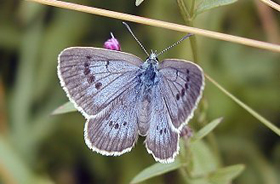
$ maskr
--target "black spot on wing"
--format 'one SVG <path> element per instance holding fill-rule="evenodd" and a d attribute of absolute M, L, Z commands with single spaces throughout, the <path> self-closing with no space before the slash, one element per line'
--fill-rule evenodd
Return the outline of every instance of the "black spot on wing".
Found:
<path fill-rule="evenodd" d="M 90 72 L 90 70 L 87 66 L 84 70 L 84 75 L 88 75 Z"/>
<path fill-rule="evenodd" d="M 178 94 L 176 94 L 176 100 L 179 100 L 180 99 L 180 95 Z"/>
<path fill-rule="evenodd" d="M 95 81 L 95 77 L 96 76 L 92 75 L 87 78 L 89 84 L 90 82 L 90 84 L 93 83 Z"/>
<path fill-rule="evenodd" d="M 98 90 L 101 88 L 102 84 L 101 82 L 97 82 L 95 85 L 95 88 Z"/>

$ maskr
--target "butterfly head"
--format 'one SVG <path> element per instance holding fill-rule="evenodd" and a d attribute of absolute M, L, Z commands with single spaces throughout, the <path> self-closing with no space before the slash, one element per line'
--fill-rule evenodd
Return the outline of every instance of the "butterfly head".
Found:
<path fill-rule="evenodd" d="M 141 83 L 148 88 L 146 89 L 148 89 L 154 85 L 158 83 L 158 60 L 157 56 L 155 52 L 151 52 L 151 53 L 144 63 L 143 63 L 141 67 L 142 71 L 140 75 Z"/>
<path fill-rule="evenodd" d="M 151 51 L 151 53 L 146 60 L 147 63 L 149 64 L 153 64 L 157 65 L 159 61 L 157 57 L 156 51 L 154 52 L 155 51 Z"/>
<path fill-rule="evenodd" d="M 158 60 L 157 56 L 156 51 L 151 51 L 151 53 L 148 58 L 152 60 Z"/>

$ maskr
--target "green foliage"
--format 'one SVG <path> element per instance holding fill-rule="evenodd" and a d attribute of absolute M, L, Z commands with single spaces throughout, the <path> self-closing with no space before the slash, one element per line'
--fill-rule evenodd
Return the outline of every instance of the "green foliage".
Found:
<path fill-rule="evenodd" d="M 189 146 L 191 158 L 189 168 L 190 166 L 190 176 L 197 177 L 204 177 L 218 169 L 218 162 L 217 158 L 214 154 L 214 153 L 209 146 L 205 141 L 196 141 L 198 142 L 191 143 Z"/>
<path fill-rule="evenodd" d="M 183 166 L 183 163 L 179 162 L 181 161 L 177 159 L 172 163 L 166 164 L 157 163 L 153 165 L 148 167 L 135 176 L 130 183 L 133 184 L 142 182 L 153 177 L 161 175 L 166 173 L 177 169 Z"/>
<path fill-rule="evenodd" d="M 237 0 L 197 0 L 196 2 L 197 6 L 195 10 L 195 13 L 193 14 L 197 15 L 204 12 L 218 7 L 227 5 L 237 2 Z"/>
<path fill-rule="evenodd" d="M 239 165 L 230 166 L 223 168 L 219 169 L 213 173 L 209 176 L 209 183 L 218 184 L 224 184 L 231 183 L 231 181 L 235 178 L 244 170 L 245 166 L 241 164 L 237 164 Z"/>
<path fill-rule="evenodd" d="M 70 102 L 67 102 L 57 108 L 52 112 L 52 115 L 55 115 L 67 113 L 77 111 L 77 110 L 74 106 L 74 104 Z"/>
<path fill-rule="evenodd" d="M 139 183 L 149 179 L 177 169 L 179 169 L 183 172 L 185 171 L 187 174 L 185 179 L 191 184 L 202 183 L 225 184 L 229 183 L 241 173 L 244 169 L 244 165 L 241 164 L 220 168 L 219 167 L 218 161 L 213 153 L 205 142 L 201 141 L 202 138 L 208 134 L 221 122 L 222 118 L 219 118 L 214 120 L 198 131 L 189 143 L 185 142 L 180 146 L 188 145 L 190 153 L 187 155 L 182 155 L 176 159 L 173 163 L 167 164 L 163 164 L 157 163 L 153 165 L 148 167 L 135 176 L 130 183 Z M 188 159 L 189 163 L 184 163 L 183 157 L 188 156 L 187 161 Z"/>
<path fill-rule="evenodd" d="M 204 127 L 200 130 L 192 137 L 192 141 L 197 141 L 201 139 L 211 132 L 214 128 L 220 124 L 223 118 L 219 118 L 217 119 L 216 119 L 211 122 Z"/>
<path fill-rule="evenodd" d="M 231 181 L 237 177 L 244 169 L 245 168 L 244 165 L 240 164 L 236 165 L 230 166 L 227 167 L 216 170 L 216 171 L 209 174 L 205 177 L 200 177 L 192 179 L 188 182 L 191 184 L 226 184 L 231 183 Z"/>

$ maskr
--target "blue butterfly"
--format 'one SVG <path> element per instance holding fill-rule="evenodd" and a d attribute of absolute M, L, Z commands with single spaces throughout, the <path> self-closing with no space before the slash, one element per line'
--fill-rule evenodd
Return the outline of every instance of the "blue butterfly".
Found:
<path fill-rule="evenodd" d="M 95 151 L 104 155 L 111 155 L 116 156 L 130 151 L 137 141 L 139 135 L 146 137 L 145 143 L 148 153 L 152 154 L 156 161 L 164 163 L 172 162 L 179 151 L 179 141 L 180 133 L 182 129 L 192 117 L 194 112 L 201 97 L 204 86 L 204 79 L 203 70 L 197 65 L 189 61 L 178 59 L 166 59 L 159 63 L 157 56 L 177 44 L 190 35 L 188 35 L 176 43 L 159 54 L 152 52 L 144 62 L 138 57 L 128 53 L 108 49 L 89 47 L 73 47 L 63 50 L 58 57 L 58 74 L 61 84 L 69 99 L 84 116 L 87 120 L 85 125 L 84 132 L 85 141 L 88 147 Z M 144 48 L 134 35 L 133 35 L 143 49 Z"/>

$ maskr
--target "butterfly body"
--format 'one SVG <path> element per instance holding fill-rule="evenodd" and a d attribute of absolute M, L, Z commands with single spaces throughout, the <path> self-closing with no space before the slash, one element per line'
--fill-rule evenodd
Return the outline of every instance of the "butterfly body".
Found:
<path fill-rule="evenodd" d="M 141 83 L 148 89 L 152 87 L 152 86 L 157 84 L 159 80 L 158 77 L 158 61 L 156 57 L 155 58 L 153 52 L 141 66 L 140 65 L 141 71 L 140 75 Z"/>
<path fill-rule="evenodd" d="M 173 161 L 179 150 L 179 135 L 182 128 L 189 120 L 192 116 L 201 96 L 204 85 L 204 79 L 202 69 L 197 65 L 183 60 L 171 59 L 167 59 L 159 63 L 156 54 L 152 53 L 144 62 L 136 56 L 127 53 L 105 49 L 86 47 L 73 47 L 68 48 L 61 52 L 58 59 L 58 75 L 62 86 L 70 100 L 80 112 L 84 115 L 87 120 L 85 127 L 85 140 L 88 147 L 95 151 L 104 155 L 120 155 L 131 150 L 135 144 L 139 135 L 146 136 L 145 144 L 148 151 L 156 160 L 164 163 Z"/>
<path fill-rule="evenodd" d="M 144 92 L 141 99 L 141 101 L 139 108 L 138 117 L 138 122 L 139 134 L 142 136 L 146 136 L 147 133 L 149 128 L 149 124 L 151 116 L 151 91 L 149 90 L 150 91 L 146 91 L 144 96 Z"/>

